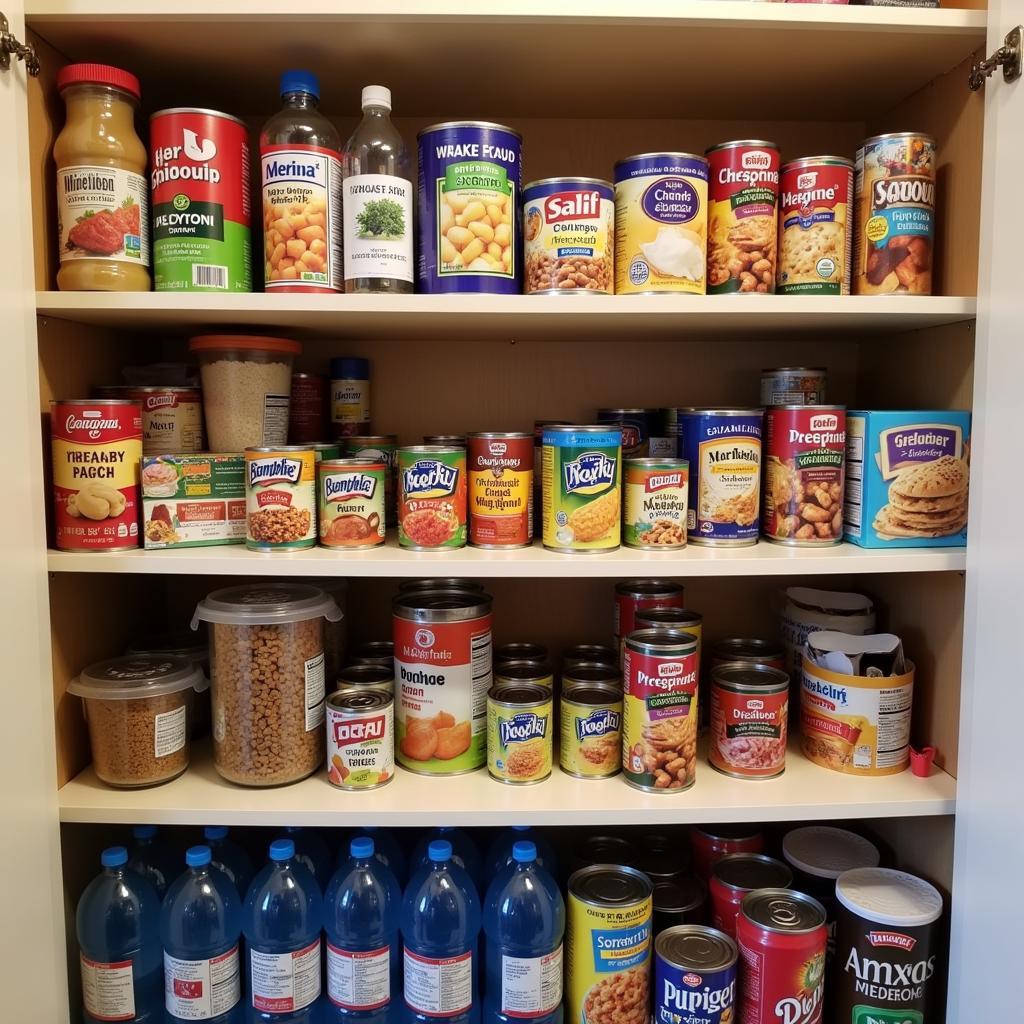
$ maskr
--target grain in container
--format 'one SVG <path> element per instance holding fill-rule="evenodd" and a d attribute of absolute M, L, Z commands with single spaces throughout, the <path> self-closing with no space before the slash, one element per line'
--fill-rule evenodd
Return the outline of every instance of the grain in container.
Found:
<path fill-rule="evenodd" d="M 189 725 L 190 736 L 194 739 L 209 733 L 211 724 L 209 643 L 205 628 L 198 632 L 189 631 L 160 633 L 144 636 L 132 642 L 126 649 L 126 655 L 142 655 L 161 658 L 171 657 L 188 659 L 202 674 L 202 683 L 193 694 Z"/>
<path fill-rule="evenodd" d="M 787 888 L 793 883 L 793 874 L 788 865 L 772 857 L 762 854 L 739 853 L 725 856 L 714 865 L 709 885 L 712 925 L 735 939 L 736 921 L 745 895 L 757 889 L 768 888 Z"/>
<path fill-rule="evenodd" d="M 362 689 L 339 689 L 328 698 L 326 704 L 326 748 L 328 780 L 339 788 L 353 790 L 377 789 L 394 778 L 393 696 L 385 691 Z"/>
<path fill-rule="evenodd" d="M 673 1024 L 684 1020 L 689 1024 L 729 1024 L 733 1019 L 737 988 L 737 970 L 738 950 L 732 938 L 718 930 L 698 924 L 674 926 L 655 935 L 655 974 L 653 1020 L 656 1024 Z"/>
<path fill-rule="evenodd" d="M 487 696 L 487 763 L 490 777 L 507 784 L 520 785 L 538 783 L 549 777 L 552 771 L 553 749 L 553 709 L 551 688 L 537 683 L 496 681 Z"/>

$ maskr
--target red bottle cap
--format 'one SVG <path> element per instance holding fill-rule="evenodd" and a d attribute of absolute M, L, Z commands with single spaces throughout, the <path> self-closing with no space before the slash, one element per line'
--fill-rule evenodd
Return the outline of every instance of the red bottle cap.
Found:
<path fill-rule="evenodd" d="M 57 85 L 60 92 L 71 85 L 82 84 L 94 84 L 110 86 L 129 93 L 137 99 L 141 98 L 140 84 L 138 78 L 130 72 L 108 65 L 93 63 L 80 63 L 64 66 L 57 74 Z"/>

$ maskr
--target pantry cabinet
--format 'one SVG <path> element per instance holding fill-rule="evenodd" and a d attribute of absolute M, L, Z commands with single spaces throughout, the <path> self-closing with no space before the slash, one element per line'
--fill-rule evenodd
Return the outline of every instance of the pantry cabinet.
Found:
<path fill-rule="evenodd" d="M 2 598 L 8 668 L 0 735 L 6 881 L 0 964 L 9 1019 L 63 1022 L 77 1017 L 73 908 L 106 827 L 130 824 L 344 825 L 513 824 L 616 826 L 737 821 L 862 821 L 887 842 L 899 866 L 924 874 L 952 895 L 948 1022 L 1017 1019 L 1019 866 L 1024 858 L 1017 725 L 1024 713 L 1021 679 L 1020 383 L 1024 376 L 1020 258 L 1024 87 L 995 74 L 980 93 L 966 86 L 972 59 L 991 53 L 1024 17 L 1024 0 L 933 9 L 761 4 L 712 0 L 594 0 L 584 11 L 534 0 L 509 0 L 498 12 L 455 0 L 252 0 L 0 0 L 13 34 L 36 45 L 43 70 L 32 80 L 21 62 L 0 73 L 0 187 L 7 207 L 0 270 L 6 352 L 1 413 L 7 471 L 1 508 L 7 576 Z M 787 157 L 823 152 L 851 155 L 864 136 L 906 128 L 932 133 L 939 142 L 936 291 L 934 297 L 634 297 L 326 296 L 57 293 L 51 144 L 64 116 L 54 84 L 58 67 L 73 60 L 129 66 L 141 76 L 144 112 L 190 104 L 233 112 L 254 130 L 276 106 L 274 84 L 284 66 L 310 66 L 322 76 L 324 110 L 347 136 L 357 118 L 359 87 L 377 80 L 393 89 L 396 124 L 410 142 L 422 126 L 446 118 L 493 118 L 522 130 L 526 180 L 563 173 L 608 177 L 618 157 L 658 149 L 700 150 L 723 139 L 773 137 Z M 772 546 L 660 556 L 630 551 L 577 559 L 534 549 L 417 554 L 396 549 L 339 555 L 319 549 L 273 558 L 230 547 L 98 555 L 49 551 L 48 403 L 118 380 L 123 365 L 183 359 L 189 334 L 226 325 L 268 330 L 302 341 L 300 368 L 323 370 L 332 354 L 373 359 L 375 426 L 411 442 L 428 432 L 527 429 L 538 416 L 583 420 L 601 405 L 751 404 L 762 366 L 827 365 L 830 400 L 864 408 L 973 408 L 968 548 L 791 550 Z M 117 653 L 142 629 L 184 625 L 197 599 L 229 577 L 349 578 L 351 630 L 387 636 L 388 598 L 402 576 L 480 577 L 495 594 L 496 637 L 560 645 L 609 633 L 614 580 L 650 576 L 679 578 L 715 636 L 772 634 L 775 593 L 787 584 L 863 589 L 877 599 L 883 626 L 900 635 L 918 666 L 913 741 L 938 748 L 933 776 L 848 779 L 792 755 L 785 776 L 759 785 L 717 776 L 701 763 L 695 788 L 677 798 L 643 795 L 614 780 L 590 784 L 561 775 L 530 789 L 498 786 L 481 773 L 443 782 L 404 774 L 376 795 L 338 793 L 321 778 L 258 793 L 223 783 L 202 748 L 183 777 L 158 789 L 112 791 L 94 779 L 79 707 L 65 687 L 85 663 Z"/>

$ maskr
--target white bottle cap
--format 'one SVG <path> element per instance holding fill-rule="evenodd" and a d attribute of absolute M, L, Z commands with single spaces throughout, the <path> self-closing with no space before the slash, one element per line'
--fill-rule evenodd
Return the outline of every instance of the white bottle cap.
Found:
<path fill-rule="evenodd" d="M 373 85 L 362 88 L 361 98 L 361 108 L 364 110 L 370 107 L 385 107 L 389 112 L 392 108 L 390 89 L 384 86 Z"/>

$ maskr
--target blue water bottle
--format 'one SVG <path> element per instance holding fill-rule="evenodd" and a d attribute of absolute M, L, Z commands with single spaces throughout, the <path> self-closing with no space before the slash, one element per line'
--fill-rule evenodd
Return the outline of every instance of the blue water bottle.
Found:
<path fill-rule="evenodd" d="M 483 916 L 486 974 L 482 1024 L 517 1024 L 527 1020 L 533 1024 L 562 1024 L 562 941 L 565 928 L 565 904 L 554 877 L 538 863 L 536 845 L 529 840 L 514 843 L 512 861 L 495 876 L 485 898 Z"/>
<path fill-rule="evenodd" d="M 492 879 L 504 868 L 513 861 L 513 848 L 516 842 L 527 841 L 534 843 L 537 852 L 536 861 L 542 867 L 553 877 L 557 877 L 557 862 L 552 845 L 535 829 L 528 825 L 517 825 L 501 830 L 489 847 L 485 863 L 488 879 Z"/>
<path fill-rule="evenodd" d="M 154 825 L 138 825 L 133 827 L 132 832 L 134 841 L 129 854 L 128 868 L 146 877 L 156 890 L 158 896 L 162 899 L 171 883 L 181 874 L 181 859 L 180 848 L 176 848 Z"/>
<path fill-rule="evenodd" d="M 240 897 L 244 898 L 255 872 L 251 859 L 242 847 L 229 838 L 229 829 L 225 826 L 206 826 L 204 830 L 204 837 L 211 850 L 212 865 L 227 874 L 235 885 Z"/>
<path fill-rule="evenodd" d="M 402 900 L 400 888 L 392 871 L 376 857 L 375 838 L 357 837 L 351 841 L 349 859 L 338 868 L 328 886 L 324 902 L 324 919 L 327 938 L 327 990 L 330 1019 L 358 1024 L 397 1024 L 400 1001 L 401 954 L 399 940 L 399 922 Z"/>
<path fill-rule="evenodd" d="M 375 826 L 367 826 L 358 834 L 369 836 L 374 842 L 374 856 L 382 863 L 391 870 L 400 887 L 407 881 L 408 864 L 406 856 L 400 844 L 391 831 Z M 343 849 L 343 853 L 348 854 L 347 844 Z M 340 863 L 348 857 L 339 857 Z"/>
<path fill-rule="evenodd" d="M 476 888 L 466 871 L 454 860 L 451 843 L 446 840 L 433 840 L 428 847 L 428 863 L 414 871 L 403 898 L 401 928 L 404 945 L 404 999 L 410 1019 L 417 1024 L 479 1024 L 480 1012 L 477 998 L 478 982 L 477 962 L 481 914 Z"/>
<path fill-rule="evenodd" d="M 315 1006 L 321 992 L 321 955 L 323 920 L 323 903 L 320 890 L 313 875 L 297 857 L 293 839 L 274 840 L 269 847 L 269 862 L 253 879 L 245 899 L 242 930 L 246 940 L 247 981 L 251 1020 L 295 1024 L 314 1021 Z"/>
<path fill-rule="evenodd" d="M 155 889 L 146 878 L 128 867 L 128 852 L 124 846 L 106 848 L 101 855 L 102 872 L 88 884 L 79 901 L 76 913 L 76 932 L 79 945 L 83 1003 L 83 1019 L 88 1024 L 114 1020 L 157 1022 L 161 1020 L 163 985 L 159 929 L 160 901 Z"/>
<path fill-rule="evenodd" d="M 293 841 L 295 848 L 295 858 L 312 873 L 322 893 L 330 879 L 332 868 L 332 860 L 327 843 L 323 837 L 315 830 L 299 826 L 289 826 L 284 829 L 285 837 Z"/>
<path fill-rule="evenodd" d="M 223 1024 L 242 1024 L 239 948 L 241 929 L 241 904 L 233 883 L 225 874 L 212 866 L 210 847 L 201 845 L 189 848 L 185 856 L 186 870 L 169 888 L 160 914 L 160 935 L 164 951 L 164 997 L 166 1022 L 203 1020 Z"/>
<path fill-rule="evenodd" d="M 410 866 L 410 877 L 422 867 L 430 865 L 429 850 L 430 843 L 436 840 L 448 841 L 452 849 L 452 860 L 467 872 L 478 891 L 482 888 L 483 881 L 482 860 L 478 849 L 472 838 L 464 830 L 450 826 L 437 828 L 431 831 L 421 839 L 414 850 Z"/>

